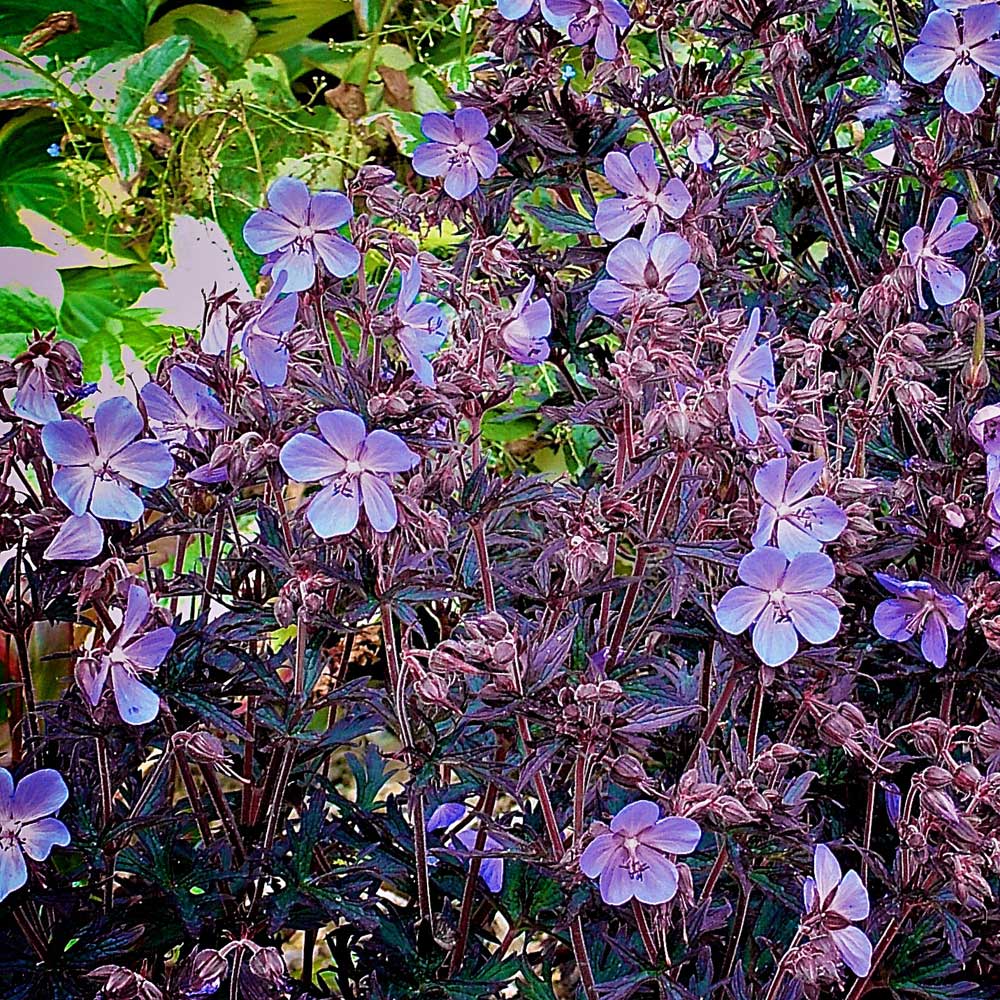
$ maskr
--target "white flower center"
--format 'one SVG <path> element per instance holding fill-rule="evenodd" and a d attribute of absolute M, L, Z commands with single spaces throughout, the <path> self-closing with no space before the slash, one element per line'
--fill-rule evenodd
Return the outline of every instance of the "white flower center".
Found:
<path fill-rule="evenodd" d="M 360 474 L 363 468 L 360 462 L 357 459 L 347 460 L 345 471 L 349 476 L 356 476 Z"/>

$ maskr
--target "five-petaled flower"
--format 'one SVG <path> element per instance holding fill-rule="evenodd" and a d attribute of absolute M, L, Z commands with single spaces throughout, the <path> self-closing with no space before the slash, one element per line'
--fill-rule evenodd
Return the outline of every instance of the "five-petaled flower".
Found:
<path fill-rule="evenodd" d="M 822 552 L 802 552 L 789 561 L 779 549 L 767 546 L 752 551 L 742 558 L 737 573 L 744 584 L 733 587 L 720 600 L 715 613 L 719 626 L 729 634 L 738 635 L 752 627 L 752 646 L 762 661 L 769 666 L 778 666 L 790 660 L 798 651 L 799 635 L 813 645 L 830 641 L 840 629 L 841 615 L 835 604 L 817 592 L 833 583 L 835 572 L 832 560 Z"/>
<path fill-rule="evenodd" d="M 46 551 L 46 558 L 93 558 L 103 546 L 103 535 L 95 519 L 136 522 L 143 516 L 144 504 L 126 483 L 155 489 L 165 485 L 174 469 L 174 462 L 165 443 L 147 439 L 135 440 L 143 429 L 143 418 L 135 406 L 123 397 L 113 397 L 100 404 L 94 415 L 94 434 L 79 420 L 72 418 L 50 422 L 42 429 L 42 443 L 46 454 L 57 466 L 52 482 L 55 493 L 73 515 L 60 530 Z M 67 549 L 68 533 L 88 539 L 89 548 Z"/>
<path fill-rule="evenodd" d="M 631 899 L 650 904 L 663 904 L 673 898 L 677 890 L 678 871 L 670 856 L 691 853 L 696 849 L 701 837 L 700 827 L 693 819 L 676 816 L 660 817 L 659 807 L 650 800 L 638 800 L 620 810 L 607 829 L 592 840 L 580 857 L 580 868 L 589 878 L 598 878 L 602 899 L 610 905 L 620 905 Z"/>
<path fill-rule="evenodd" d="M 921 653 L 925 660 L 942 669 L 946 665 L 948 653 L 948 626 L 959 631 L 965 628 L 967 613 L 966 605 L 959 597 L 930 582 L 921 580 L 904 581 L 883 573 L 875 573 L 877 581 L 894 596 L 881 602 L 874 611 L 873 624 L 877 632 L 884 638 L 900 642 L 908 641 L 919 634 L 921 638 Z"/>
<path fill-rule="evenodd" d="M 769 343 L 756 344 L 761 324 L 760 310 L 755 308 L 752 312 L 747 327 L 735 344 L 727 365 L 728 394 L 727 398 L 730 420 L 738 441 L 756 445 L 760 435 L 760 424 L 757 413 L 757 404 L 761 403 L 767 411 L 773 406 L 776 387 L 773 356 Z"/>
<path fill-rule="evenodd" d="M 295 434 L 281 449 L 280 462 L 285 472 L 298 482 L 320 482 L 324 486 L 309 502 L 307 518 L 317 535 L 326 538 L 348 534 L 356 527 L 362 503 L 370 523 L 375 532 L 386 533 L 395 528 L 398 518 L 396 501 L 386 479 L 392 474 L 407 471 L 419 463 L 419 459 L 396 434 L 380 429 L 366 434 L 364 421 L 356 414 L 343 410 L 321 412 L 315 419 L 322 438 L 304 433 Z"/>
<path fill-rule="evenodd" d="M 514 362 L 526 365 L 539 365 L 548 358 L 550 351 L 548 338 L 551 332 L 551 309 L 548 301 L 543 298 L 531 301 L 535 286 L 535 279 L 533 276 L 518 296 L 510 314 L 499 327 L 499 338 L 504 349 Z"/>
<path fill-rule="evenodd" d="M 152 606 L 148 592 L 141 585 L 131 584 L 128 588 L 126 607 L 122 623 L 97 658 L 80 660 L 76 672 L 77 680 L 91 705 L 97 706 L 109 677 L 120 718 L 129 725 L 143 725 L 153 720 L 159 712 L 159 696 L 140 680 L 141 675 L 154 673 L 163 663 L 175 640 L 174 630 L 166 625 L 147 629 L 152 613 Z"/>
<path fill-rule="evenodd" d="M 614 59 L 618 53 L 619 45 L 616 28 L 623 30 L 629 27 L 630 18 L 627 8 L 617 0 L 548 0 L 542 11 L 549 15 L 547 19 L 557 21 L 575 45 L 583 45 L 593 40 L 596 53 L 601 58 L 607 60 Z"/>
<path fill-rule="evenodd" d="M 607 315 L 616 315 L 626 309 L 637 310 L 645 305 L 655 305 L 687 302 L 700 288 L 700 273 L 698 267 L 690 262 L 691 248 L 688 242 L 676 234 L 670 233 L 643 239 L 627 238 L 613 247 L 609 253 L 606 266 L 610 278 L 599 280 L 589 294 L 589 303 L 597 311 Z"/>
<path fill-rule="evenodd" d="M 440 349 L 447 335 L 448 321 L 440 306 L 433 303 L 416 301 L 421 287 L 422 274 L 419 262 L 415 256 L 410 267 L 404 272 L 395 308 L 395 322 L 394 333 L 398 345 L 418 381 L 427 386 L 435 386 L 435 374 L 429 358 Z"/>
<path fill-rule="evenodd" d="M 837 539 L 847 525 L 847 517 L 835 501 L 826 496 L 807 497 L 806 495 L 818 481 L 826 464 L 821 460 L 804 463 L 788 479 L 788 459 L 783 457 L 766 462 L 755 474 L 754 485 L 762 501 L 756 530 L 751 539 L 754 549 L 771 544 L 776 535 L 777 547 L 790 559 L 801 552 L 819 551 L 823 544 Z"/>
<path fill-rule="evenodd" d="M 497 151 L 486 139 L 490 129 L 486 116 L 477 108 L 459 108 L 452 119 L 440 112 L 428 112 L 421 118 L 421 130 L 428 141 L 418 146 L 413 155 L 413 168 L 419 174 L 426 177 L 444 177 L 444 190 L 450 197 L 460 200 L 472 194 L 479 185 L 479 179 L 492 177 L 498 166 Z"/>
<path fill-rule="evenodd" d="M 961 29 L 952 13 L 940 9 L 931 13 L 919 35 L 918 44 L 907 52 L 904 59 L 904 67 L 912 77 L 922 83 L 932 82 L 945 72 L 949 74 L 944 90 L 945 99 L 951 107 L 963 114 L 970 114 L 980 106 L 986 94 L 979 72 L 979 67 L 994 75 L 1000 75 L 1000 41 L 993 38 L 1000 29 L 1000 6 L 994 3 L 982 3 L 963 8 Z"/>
<path fill-rule="evenodd" d="M 46 860 L 54 846 L 67 846 L 71 840 L 69 832 L 64 824 L 53 816 L 68 799 L 68 790 L 62 776 L 53 769 L 41 769 L 26 775 L 15 785 L 10 772 L 0 766 L 0 901 L 26 884 L 28 873 L 24 855 L 37 862 Z"/>
<path fill-rule="evenodd" d="M 321 261 L 332 276 L 343 278 L 355 273 L 360 265 L 360 256 L 356 247 L 336 231 L 353 217 L 353 208 L 344 194 L 334 191 L 320 191 L 312 195 L 303 180 L 283 176 L 273 183 L 267 192 L 268 208 L 254 212 L 244 226 L 243 235 L 248 247 L 255 253 L 269 256 L 269 271 L 273 281 L 281 274 L 287 275 L 284 292 L 305 291 L 315 283 L 317 261 Z"/>
<path fill-rule="evenodd" d="M 850 870 L 843 875 L 839 864 L 832 852 L 824 844 L 816 845 L 814 853 L 814 877 L 807 877 L 803 886 L 803 895 L 805 911 L 804 928 L 810 935 L 819 934 L 829 937 L 841 958 L 856 976 L 866 976 L 871 969 L 872 945 L 865 933 L 851 924 L 866 919 L 869 913 L 869 900 L 867 891 L 856 871 Z"/>
<path fill-rule="evenodd" d="M 180 364 L 170 369 L 170 392 L 152 381 L 143 386 L 140 393 L 154 435 L 162 441 L 189 446 L 200 443 L 201 432 L 221 430 L 233 423 L 209 386 Z"/>
<path fill-rule="evenodd" d="M 640 222 L 644 224 L 644 237 L 653 228 L 659 233 L 663 215 L 675 220 L 681 218 L 693 201 L 683 181 L 675 177 L 664 183 L 656 163 L 652 144 L 642 143 L 632 147 L 627 156 L 620 151 L 612 151 L 604 158 L 605 177 L 624 197 L 607 198 L 599 203 L 595 216 L 595 227 L 603 239 L 614 242 L 623 238 Z"/>
<path fill-rule="evenodd" d="M 924 282 L 929 283 L 934 300 L 940 305 L 951 305 L 963 296 L 966 285 L 966 277 L 960 268 L 950 262 L 946 255 L 962 249 L 975 238 L 979 229 L 968 221 L 951 226 L 957 211 L 956 199 L 948 197 L 942 203 L 930 231 L 926 234 L 923 227 L 916 225 L 907 230 L 903 237 L 903 243 L 906 250 L 908 261 L 914 269 L 917 295 L 921 308 L 928 308 L 923 292 Z"/>

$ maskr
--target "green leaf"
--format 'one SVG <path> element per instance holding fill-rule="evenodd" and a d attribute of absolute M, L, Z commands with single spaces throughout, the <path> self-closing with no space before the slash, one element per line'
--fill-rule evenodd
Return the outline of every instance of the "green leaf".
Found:
<path fill-rule="evenodd" d="M 227 11 L 205 4 L 194 3 L 182 6 L 169 12 L 149 27 L 146 38 L 150 42 L 159 41 L 171 35 L 184 35 L 190 37 L 199 58 L 209 64 L 220 68 L 228 74 L 236 70 L 246 59 L 258 35 L 252 19 L 240 11 Z"/>
<path fill-rule="evenodd" d="M 0 354 L 9 357 L 23 349 L 23 342 L 27 334 L 36 329 L 49 330 L 56 326 L 56 314 L 51 301 L 23 287 L 15 286 L 0 288 L 0 331 L 11 338 L 10 342 L 5 341 L 0 349 Z M 12 353 L 6 349 L 12 346 L 16 348 Z"/>
<path fill-rule="evenodd" d="M 116 268 L 73 268 L 60 272 L 66 294 L 58 316 L 61 333 L 76 344 L 84 361 L 86 377 L 96 379 L 100 374 L 101 366 L 107 363 L 115 373 L 121 368 L 121 345 L 128 344 L 142 361 L 150 363 L 162 356 L 169 347 L 171 328 L 156 325 L 157 310 L 130 308 L 142 293 L 157 284 L 157 275 L 142 264 Z"/>
<path fill-rule="evenodd" d="M 34 106 L 47 106 L 54 98 L 56 90 L 52 83 L 44 76 L 18 60 L 14 55 L 0 49 L 0 110 L 17 109 Z"/>
<path fill-rule="evenodd" d="M 280 52 L 304 40 L 318 28 L 352 10 L 352 0 L 249 0 L 246 7 L 257 28 L 259 38 L 254 46 L 254 52 Z"/>
<path fill-rule="evenodd" d="M 108 44 L 110 38 L 127 45 L 132 52 L 142 48 L 144 31 L 148 16 L 147 0 L 114 0 L 113 5 L 106 0 L 74 0 L 70 4 L 64 0 L 19 0 L 0 5 L 0 38 L 15 46 L 50 14 L 71 9 L 78 19 L 79 31 L 63 35 L 46 44 L 44 51 L 46 55 L 57 55 L 66 59 L 76 58 Z"/>
<path fill-rule="evenodd" d="M 564 208 L 559 208 L 548 206 L 523 205 L 524 210 L 553 232 L 578 234 L 591 233 L 595 232 L 593 220 Z"/>
<path fill-rule="evenodd" d="M 143 51 L 126 70 L 119 93 L 115 116 L 119 125 L 129 125 L 141 114 L 144 105 L 156 92 L 164 89 L 175 78 L 190 55 L 191 41 L 187 37 L 171 36 Z"/>
<path fill-rule="evenodd" d="M 365 32 L 370 32 L 378 26 L 384 10 L 385 4 L 382 0 L 353 0 L 354 10 L 360 29 Z"/>
<path fill-rule="evenodd" d="M 116 125 L 109 124 L 105 128 L 103 139 L 103 144 L 109 160 L 118 176 L 126 188 L 130 187 L 138 177 L 141 164 L 141 154 L 135 139 L 126 129 Z"/>

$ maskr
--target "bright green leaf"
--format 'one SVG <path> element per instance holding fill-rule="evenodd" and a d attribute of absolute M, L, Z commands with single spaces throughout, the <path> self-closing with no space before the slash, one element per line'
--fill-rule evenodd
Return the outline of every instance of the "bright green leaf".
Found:
<path fill-rule="evenodd" d="M 141 113 L 144 105 L 156 92 L 164 89 L 175 79 L 190 54 L 191 42 L 187 37 L 171 36 L 143 51 L 126 70 L 119 93 L 115 116 L 119 125 L 132 124 Z"/>
<path fill-rule="evenodd" d="M 128 188 L 135 181 L 138 176 L 141 165 L 141 154 L 135 139 L 126 129 L 116 125 L 108 124 L 105 129 L 103 144 L 109 160 L 123 184 Z"/>
<path fill-rule="evenodd" d="M 14 55 L 0 50 L 0 109 L 6 110 L 37 106 L 46 106 L 52 101 L 56 91 L 52 83 L 43 75 L 33 70 Z"/>
<path fill-rule="evenodd" d="M 233 72 L 246 59 L 258 35 L 253 22 L 247 15 L 239 11 L 228 11 L 205 4 L 194 3 L 185 5 L 170 11 L 150 26 L 146 37 L 149 42 L 158 41 L 172 35 L 185 35 L 190 37 L 199 58 L 205 62 L 221 68 L 227 73 Z"/>

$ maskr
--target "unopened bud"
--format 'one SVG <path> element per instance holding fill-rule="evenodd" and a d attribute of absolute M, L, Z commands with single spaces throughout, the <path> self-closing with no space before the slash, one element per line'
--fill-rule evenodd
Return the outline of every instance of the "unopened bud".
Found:
<path fill-rule="evenodd" d="M 640 761 L 629 755 L 622 755 L 612 763 L 610 771 L 612 779 L 618 784 L 624 787 L 637 789 L 643 787 L 648 781 L 648 777 Z"/>

